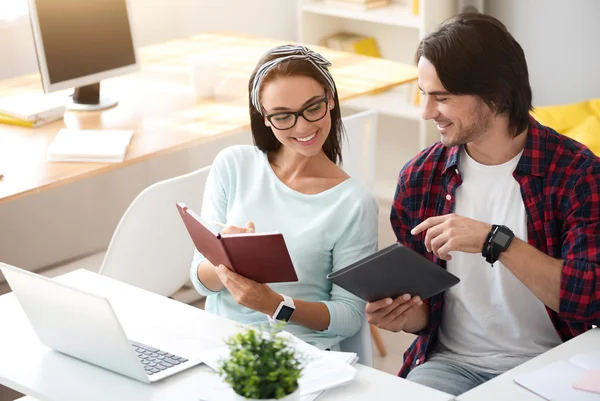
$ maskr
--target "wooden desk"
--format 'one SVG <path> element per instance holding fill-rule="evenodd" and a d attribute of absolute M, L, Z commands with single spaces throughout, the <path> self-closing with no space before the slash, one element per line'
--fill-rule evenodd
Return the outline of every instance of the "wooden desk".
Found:
<path fill-rule="evenodd" d="M 249 130 L 247 83 L 255 64 L 266 50 L 283 42 L 235 34 L 209 33 L 142 48 L 139 52 L 142 66 L 141 72 L 102 81 L 102 92 L 118 98 L 120 104 L 115 108 L 99 112 L 66 112 L 64 120 L 35 129 L 0 124 L 0 168 L 5 177 L 0 180 L 0 203 L 5 202 L 148 159 L 164 153 L 191 147 L 218 137 Z M 340 101 L 371 93 L 416 80 L 417 74 L 414 66 L 311 46 L 315 50 L 326 56 L 333 64 L 331 71 L 338 89 Z M 48 163 L 45 156 L 47 147 L 61 127 L 77 129 L 131 129 L 135 131 L 124 162 L 119 164 L 83 163 Z M 195 100 L 189 78 L 189 56 L 211 53 L 227 64 L 233 80 L 239 82 L 240 97 L 224 102 Z M 39 73 L 0 82 L 0 92 L 4 97 L 23 92 L 42 91 Z"/>

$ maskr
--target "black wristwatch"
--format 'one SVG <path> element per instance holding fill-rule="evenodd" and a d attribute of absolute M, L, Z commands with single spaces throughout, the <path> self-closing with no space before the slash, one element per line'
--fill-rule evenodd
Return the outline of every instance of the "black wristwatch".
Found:
<path fill-rule="evenodd" d="M 500 254 L 508 249 L 514 237 L 514 233 L 507 227 L 503 225 L 492 225 L 492 229 L 487 236 L 482 249 L 482 254 L 486 259 L 486 261 L 492 265 L 499 259 Z"/>

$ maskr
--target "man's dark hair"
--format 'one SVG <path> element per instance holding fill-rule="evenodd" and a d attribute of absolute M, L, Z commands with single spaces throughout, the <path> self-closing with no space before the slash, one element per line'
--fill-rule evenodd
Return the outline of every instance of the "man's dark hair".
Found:
<path fill-rule="evenodd" d="M 493 110 L 499 114 L 506 114 L 509 119 L 509 127 L 515 137 L 529 127 L 529 112 L 532 108 L 532 94 L 525 56 L 521 47 L 500 21 L 488 15 L 477 13 L 463 13 L 450 18 L 440 25 L 437 30 L 425 37 L 420 43 L 415 55 L 416 64 L 422 56 L 430 61 L 434 66 L 441 82 L 447 91 L 456 95 L 477 95 Z"/>

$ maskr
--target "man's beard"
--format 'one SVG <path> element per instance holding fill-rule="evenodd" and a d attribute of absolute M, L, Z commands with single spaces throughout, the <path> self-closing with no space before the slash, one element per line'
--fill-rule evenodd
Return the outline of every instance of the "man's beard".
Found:
<path fill-rule="evenodd" d="M 459 145 L 464 145 L 470 142 L 472 142 L 482 137 L 487 132 L 491 125 L 491 117 L 489 111 L 484 107 L 484 103 L 480 100 L 474 108 L 472 113 L 474 117 L 470 125 L 465 127 L 459 131 L 452 137 L 442 135 L 441 141 L 444 146 L 449 147 Z"/>

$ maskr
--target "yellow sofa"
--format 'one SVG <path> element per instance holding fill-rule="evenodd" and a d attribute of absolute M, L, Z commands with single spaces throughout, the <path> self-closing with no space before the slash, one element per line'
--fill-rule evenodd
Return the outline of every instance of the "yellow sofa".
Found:
<path fill-rule="evenodd" d="M 548 126 L 565 135 L 587 146 L 595 154 L 600 156 L 600 99 L 593 99 L 577 103 L 565 105 L 536 107 L 531 113 L 534 118 L 543 125 Z"/>

